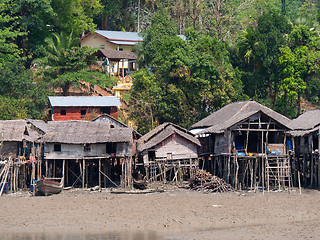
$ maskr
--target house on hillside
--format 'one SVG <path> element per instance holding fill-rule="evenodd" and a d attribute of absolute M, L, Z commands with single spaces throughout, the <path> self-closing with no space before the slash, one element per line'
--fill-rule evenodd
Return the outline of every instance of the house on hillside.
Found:
<path fill-rule="evenodd" d="M 133 129 L 126 127 L 112 127 L 109 123 L 100 121 L 93 122 L 83 121 L 52 121 L 48 123 L 48 130 L 41 140 L 45 143 L 44 152 L 44 159 L 46 176 L 52 177 L 61 176 L 63 167 L 65 165 L 65 186 L 75 186 L 90 187 L 98 185 L 101 187 L 102 185 L 106 186 L 114 182 L 120 182 L 120 176 L 124 175 L 123 169 L 122 165 L 131 159 L 133 142 Z"/>
<path fill-rule="evenodd" d="M 295 119 L 293 119 L 289 126 L 293 131 L 289 131 L 289 135 L 294 138 L 294 144 L 293 146 L 295 154 L 295 158 L 293 163 L 295 167 L 294 177 L 294 181 L 297 182 L 298 170 L 302 175 L 302 185 L 307 186 L 315 187 L 320 186 L 320 170 L 319 153 L 320 131 L 320 108 L 315 110 L 311 110 L 306 112 Z"/>
<path fill-rule="evenodd" d="M 97 48 L 109 50 L 125 51 L 130 52 L 133 50 L 133 46 L 143 41 L 143 39 L 139 34 L 138 32 L 133 32 L 113 31 L 101 30 L 97 30 L 94 32 L 90 32 L 83 36 L 80 40 L 81 47 L 82 46 L 88 46 L 93 48 Z"/>
<path fill-rule="evenodd" d="M 105 69 L 105 70 L 109 75 L 114 76 L 122 77 L 123 78 L 134 71 L 137 70 L 137 58 L 138 58 L 136 54 L 132 52 L 113 50 L 101 49 L 96 52 L 96 56 L 98 57 L 99 62 Z"/>
<path fill-rule="evenodd" d="M 51 109 L 49 112 L 52 121 L 78 120 L 90 120 L 102 114 L 108 114 L 117 120 L 118 117 L 118 108 L 121 104 L 118 98 L 114 96 L 66 96 L 68 97 L 60 96 L 49 96 L 49 101 Z"/>
<path fill-rule="evenodd" d="M 206 169 L 232 183 L 237 187 L 248 182 L 251 187 L 257 184 L 264 185 L 265 173 L 271 175 L 270 171 L 273 157 L 278 161 L 282 161 L 288 171 L 290 166 L 287 155 L 289 146 L 288 145 L 287 133 L 290 129 L 290 120 L 284 116 L 254 101 L 243 101 L 229 104 L 191 126 L 191 132 L 196 133 L 202 145 L 200 152 L 202 159 L 202 163 Z M 289 178 L 289 172 L 285 177 Z"/>
<path fill-rule="evenodd" d="M 187 130 L 179 126 L 172 123 L 164 123 L 143 136 L 138 141 L 138 151 L 145 167 L 147 177 L 152 180 L 156 180 L 159 172 L 164 181 L 169 175 L 169 173 L 173 172 L 172 177 L 176 175 L 177 180 L 177 173 L 181 178 L 184 170 L 188 170 L 191 176 L 193 170 L 197 167 L 198 149 L 200 146 L 199 140 L 191 133 Z"/>
<path fill-rule="evenodd" d="M 99 60 L 104 62 L 105 70 L 112 75 L 125 77 L 129 73 L 137 68 L 136 64 L 137 56 L 133 51 L 133 46 L 143 41 L 142 37 L 136 32 L 108 31 L 104 30 L 96 30 L 94 33 L 90 32 L 84 36 L 80 40 L 81 46 L 88 46 L 94 48 L 99 48 L 100 50 L 97 54 Z"/>

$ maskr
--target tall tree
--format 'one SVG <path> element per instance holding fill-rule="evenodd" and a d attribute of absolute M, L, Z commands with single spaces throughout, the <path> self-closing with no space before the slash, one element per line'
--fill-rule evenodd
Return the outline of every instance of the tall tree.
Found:
<path fill-rule="evenodd" d="M 246 90 L 245 93 L 256 99 L 270 99 L 273 107 L 274 107 L 276 100 L 279 88 L 280 75 L 282 71 L 279 64 L 280 48 L 285 47 L 287 43 L 286 35 L 291 32 L 291 26 L 285 17 L 277 13 L 264 13 L 258 20 L 257 28 L 248 28 L 244 39 L 238 43 L 238 56 L 239 58 L 234 61 L 234 66 L 238 66 L 244 73 L 242 77 L 242 80 Z"/>
<path fill-rule="evenodd" d="M 52 20 L 51 18 L 52 23 L 51 24 L 54 32 L 64 32 L 69 34 L 73 31 L 74 36 L 80 36 L 83 32 L 88 31 L 95 30 L 96 26 L 93 21 L 93 18 L 98 15 L 102 7 L 99 0 L 52 0 L 52 6 L 56 14 L 56 15 Z"/>
<path fill-rule="evenodd" d="M 206 16 L 207 22 L 205 23 L 208 30 L 213 33 L 216 38 L 220 41 L 225 42 L 230 36 L 234 34 L 236 30 L 241 30 L 241 21 L 239 18 L 241 12 L 253 3 L 253 0 L 243 0 L 239 1 L 229 0 L 210 0 L 207 4 L 207 11 Z"/>
<path fill-rule="evenodd" d="M 46 75 L 46 79 L 52 79 L 55 84 L 62 88 L 64 95 L 67 95 L 70 87 L 76 80 L 69 76 L 70 72 L 76 72 L 85 69 L 89 66 L 96 62 L 96 57 L 92 54 L 97 50 L 92 48 L 86 47 L 77 47 L 77 40 L 72 37 L 72 33 L 69 35 L 62 33 L 60 35 L 53 33 L 52 37 L 45 39 L 46 45 L 45 50 L 43 54 L 44 58 L 36 59 L 34 62 L 35 66 L 40 70 L 40 73 L 44 73 Z"/>

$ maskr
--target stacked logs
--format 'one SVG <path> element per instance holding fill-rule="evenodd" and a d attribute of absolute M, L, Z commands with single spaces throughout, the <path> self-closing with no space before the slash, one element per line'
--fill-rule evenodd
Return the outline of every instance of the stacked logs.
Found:
<path fill-rule="evenodd" d="M 227 183 L 222 179 L 207 172 L 203 170 L 197 170 L 194 178 L 190 180 L 189 187 L 189 189 L 206 192 L 206 193 L 223 192 L 228 192 L 233 191 L 233 189 L 231 185 Z"/>

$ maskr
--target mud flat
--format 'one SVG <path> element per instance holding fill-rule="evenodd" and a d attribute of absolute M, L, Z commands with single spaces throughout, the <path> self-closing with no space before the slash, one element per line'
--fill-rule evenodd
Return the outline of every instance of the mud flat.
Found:
<path fill-rule="evenodd" d="M 171 186 L 163 193 L 133 194 L 112 194 L 108 191 L 97 192 L 82 190 L 74 190 L 64 191 L 60 194 L 47 197 L 34 197 L 25 192 L 14 194 L 5 194 L 0 199 L 0 239 L 11 239 L 18 239 L 19 234 L 23 236 L 35 234 L 40 236 L 44 234 L 51 236 L 55 234 L 79 235 L 94 234 L 98 236 L 124 236 L 115 238 L 95 238 L 99 239 L 220 239 L 317 239 L 320 235 L 320 209 L 320 192 L 316 190 L 303 190 L 301 196 L 297 190 L 290 193 L 264 193 L 237 192 L 218 194 L 204 194 Z M 42 237 L 38 239 L 50 239 L 50 237 Z"/>

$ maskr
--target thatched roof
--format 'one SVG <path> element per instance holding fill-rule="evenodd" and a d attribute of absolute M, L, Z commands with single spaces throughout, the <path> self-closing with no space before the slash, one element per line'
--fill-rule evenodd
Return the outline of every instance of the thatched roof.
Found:
<path fill-rule="evenodd" d="M 139 139 L 138 144 L 138 151 L 143 151 L 152 147 L 163 141 L 174 133 L 175 133 L 188 140 L 199 146 L 201 145 L 198 139 L 191 133 L 187 130 L 179 126 L 172 123 L 163 123 L 146 134 Z"/>
<path fill-rule="evenodd" d="M 120 126 L 124 128 L 128 128 L 130 127 L 117 119 L 114 118 L 108 114 L 101 114 L 92 120 L 92 121 L 97 122 L 105 122 L 116 123 L 115 126 Z M 134 137 L 135 139 L 139 139 L 142 135 L 140 133 L 133 129 Z"/>
<path fill-rule="evenodd" d="M 0 123 L 0 141 L 21 142 L 25 140 L 30 141 L 32 142 L 38 140 L 40 136 L 37 131 L 32 130 L 30 125 L 28 124 L 30 120 L 1 120 Z"/>
<path fill-rule="evenodd" d="M 129 128 L 110 128 L 109 124 L 102 122 L 75 121 L 52 121 L 47 123 L 50 127 L 50 131 L 46 133 L 43 137 L 43 141 L 47 143 L 49 142 L 54 143 L 80 144 L 91 143 L 123 142 L 128 142 L 132 141 L 132 133 L 133 129 Z"/>
<path fill-rule="evenodd" d="M 244 101 L 240 102 L 237 102 L 229 104 L 205 118 L 191 126 L 190 129 L 203 128 L 208 128 L 200 133 L 221 133 L 225 130 L 257 113 L 261 112 L 268 116 L 280 124 L 289 129 L 288 125 L 291 120 L 280 114 L 254 101 Z"/>
<path fill-rule="evenodd" d="M 25 120 L 3 120 L 5 121 L 0 121 L 0 142 L 3 141 L 23 141 L 25 137 L 26 125 L 26 124 Z"/>
<path fill-rule="evenodd" d="M 320 126 L 320 109 L 316 109 L 318 110 L 314 110 L 308 111 L 301 115 L 297 118 L 291 121 L 289 125 L 291 129 L 294 129 L 288 133 L 292 135 L 293 136 L 302 136 L 318 130 Z"/>

